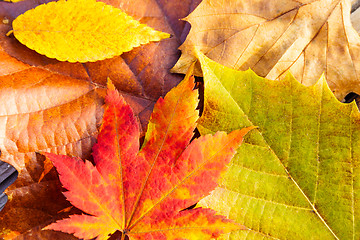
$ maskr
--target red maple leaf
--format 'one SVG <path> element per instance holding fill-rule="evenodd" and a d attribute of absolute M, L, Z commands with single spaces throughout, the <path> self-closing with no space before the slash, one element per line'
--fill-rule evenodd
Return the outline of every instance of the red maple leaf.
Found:
<path fill-rule="evenodd" d="M 214 135 L 203 136 L 190 142 L 198 118 L 197 103 L 198 93 L 193 88 L 193 78 L 187 76 L 183 82 L 169 92 L 164 99 L 160 98 L 155 105 L 148 127 L 143 146 L 139 152 L 139 124 L 129 106 L 111 84 L 109 85 L 104 116 L 97 143 L 93 148 L 95 167 L 91 162 L 62 155 L 45 154 L 53 163 L 59 173 L 62 184 L 68 191 L 63 193 L 73 205 L 89 214 L 74 215 L 43 228 L 71 233 L 80 238 L 89 239 L 106 239 L 117 230 L 122 231 L 122 240 L 127 236 L 131 239 L 209 239 L 242 227 L 209 209 L 199 208 L 183 210 L 196 203 L 217 186 L 217 181 L 227 164 L 234 155 L 244 136 L 252 127 L 230 133 L 219 132 Z"/>

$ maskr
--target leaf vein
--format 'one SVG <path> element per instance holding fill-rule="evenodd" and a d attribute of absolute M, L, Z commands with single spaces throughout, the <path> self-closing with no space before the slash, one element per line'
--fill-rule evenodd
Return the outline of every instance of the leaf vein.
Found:
<path fill-rule="evenodd" d="M 226 187 L 226 191 L 230 191 L 239 195 L 250 198 L 265 202 L 271 203 L 271 204 L 283 206 L 287 208 L 290 208 L 297 209 L 305 211 L 309 211 L 309 212 L 313 210 L 312 208 L 301 207 L 278 202 L 262 198 L 250 195 L 243 193 L 241 193 L 237 191 L 227 188 Z"/>

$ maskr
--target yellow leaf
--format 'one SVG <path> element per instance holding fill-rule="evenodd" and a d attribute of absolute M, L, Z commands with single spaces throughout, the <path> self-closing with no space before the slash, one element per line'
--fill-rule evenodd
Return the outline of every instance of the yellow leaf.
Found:
<path fill-rule="evenodd" d="M 158 41 L 169 37 L 169 34 L 157 31 L 135 20 L 119 9 L 113 7 L 104 3 L 93 0 L 72 0 L 62 1 L 54 2 L 38 6 L 34 9 L 28 11 L 16 18 L 13 23 L 13 32 L 15 37 L 22 43 L 41 54 L 43 54 L 50 58 L 55 58 L 61 61 L 78 62 L 92 62 L 120 55 L 124 52 L 129 51 L 135 47 L 154 41 Z"/>
<path fill-rule="evenodd" d="M 2 1 L 15 3 L 17 2 L 24 1 L 22 0 L 4 0 Z"/>

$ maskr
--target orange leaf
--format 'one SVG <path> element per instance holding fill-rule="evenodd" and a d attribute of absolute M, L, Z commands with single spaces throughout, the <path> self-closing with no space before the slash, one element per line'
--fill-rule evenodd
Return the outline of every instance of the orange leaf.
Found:
<path fill-rule="evenodd" d="M 78 63 L 60 62 L 37 53 L 18 42 L 13 35 L 5 36 L 11 29 L 11 23 L 18 15 L 50 0 L 25 0 L 17 3 L 0 2 L 0 88 L 3 98 L 0 107 L 2 126 L 0 133 L 1 160 L 14 165 L 19 172 L 19 177 L 5 192 L 9 199 L 0 213 L 0 238 L 9 235 L 9 239 L 26 239 L 30 238 L 47 239 L 70 239 L 59 232 L 47 231 L 38 234 L 36 229 L 41 228 L 58 218 L 57 213 L 70 205 L 60 193 L 61 188 L 56 171 L 52 170 L 38 183 L 40 175 L 44 170 L 44 157 L 36 152 L 47 151 L 90 159 L 91 146 L 96 142 L 97 128 L 104 112 L 102 108 L 107 78 L 111 78 L 115 85 L 132 108 L 141 123 L 141 135 L 143 136 L 156 99 L 164 95 L 181 81 L 181 76 L 168 72 L 178 58 L 180 39 L 189 25 L 180 19 L 186 16 L 201 0 L 160 0 L 156 1 L 146 0 L 104 0 L 102 1 L 122 10 L 137 20 L 155 29 L 172 34 L 171 38 L 141 46 L 112 59 L 82 64 Z M 66 100 L 70 92 L 78 95 L 79 99 L 70 102 Z M 42 127 L 34 121 L 41 122 L 43 115 L 51 116 Z M 57 111 L 62 113 L 57 116 L 53 114 Z M 46 74 L 36 75 L 39 71 Z M 68 122 L 74 126 L 69 128 Z M 53 111 L 51 115 L 46 113 Z"/>
<path fill-rule="evenodd" d="M 60 154 L 67 154 L 80 156 L 85 158 L 90 157 L 90 151 L 98 133 L 97 127 L 100 123 L 103 112 L 103 97 L 105 91 L 86 81 L 60 75 L 41 68 L 34 67 L 24 64 L 5 54 L 0 45 L 0 66 L 7 66 L 0 69 L 0 99 L 2 103 L 0 107 L 0 120 L 2 124 L 0 135 L 1 160 L 11 164 L 19 171 L 18 179 L 6 191 L 9 200 L 0 214 L 0 236 L 5 239 L 13 239 L 17 235 L 31 230 L 40 225 L 44 226 L 59 215 L 59 211 L 70 205 L 60 193 L 61 188 L 55 171 L 51 171 L 39 182 L 41 172 L 47 169 L 44 163 L 44 157 L 37 153 L 43 151 L 49 151 Z"/>
<path fill-rule="evenodd" d="M 7 38 L 6 33 L 12 29 L 11 24 L 14 19 L 19 15 L 43 3 L 50 2 L 47 0 L 25 0 L 15 4 L 11 4 L 0 1 L 0 45 L 6 53 L 20 61 L 30 65 L 47 69 L 52 72 L 71 77 L 90 81 L 105 87 L 108 76 L 112 80 L 117 89 L 123 93 L 128 93 L 125 97 L 139 118 L 142 125 L 142 130 L 146 129 L 147 122 L 155 102 L 160 96 L 164 96 L 167 92 L 181 81 L 181 76 L 176 74 L 172 74 L 168 71 L 175 63 L 180 55 L 178 49 L 182 38 L 187 32 L 189 25 L 179 19 L 184 17 L 197 6 L 200 0 L 169 1 L 165 0 L 152 1 L 148 0 L 136 0 L 132 1 L 120 0 L 104 0 L 102 1 L 114 7 L 119 8 L 135 19 L 157 30 L 170 33 L 172 37 L 159 42 L 153 42 L 136 48 L 117 57 L 95 62 L 90 62 L 82 64 L 78 63 L 60 62 L 56 60 L 45 57 L 26 47 L 17 41 L 13 35 Z M 6 69 L 13 68 L 12 63 L 6 63 Z"/>
<path fill-rule="evenodd" d="M 206 135 L 190 142 L 198 119 L 197 104 L 197 90 L 193 90 L 193 78 L 187 76 L 181 84 L 169 92 L 164 99 L 160 98 L 154 107 L 143 147 L 139 150 L 139 125 L 130 107 L 110 83 L 104 116 L 97 143 L 93 148 L 95 167 L 88 161 L 61 155 L 45 154 L 53 163 L 59 173 L 62 184 L 68 191 L 63 194 L 73 205 L 90 215 L 73 215 L 66 219 L 58 221 L 43 229 L 56 230 L 71 233 L 80 238 L 89 239 L 93 238 L 106 239 L 117 230 L 132 239 L 171 239 L 180 238 L 186 235 L 186 239 L 208 239 L 242 227 L 209 209 L 182 210 L 196 203 L 216 187 L 218 179 L 240 144 L 243 137 L 252 127 L 232 132 L 228 135 L 224 132 L 219 132 L 214 135 Z"/>

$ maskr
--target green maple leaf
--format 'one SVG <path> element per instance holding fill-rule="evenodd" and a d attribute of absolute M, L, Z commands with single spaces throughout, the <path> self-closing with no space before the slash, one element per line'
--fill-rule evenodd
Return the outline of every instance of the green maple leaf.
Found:
<path fill-rule="evenodd" d="M 360 176 L 360 115 L 355 103 L 347 104 L 338 102 L 328 87 L 323 76 L 314 86 L 304 87 L 290 75 L 280 81 L 268 80 L 258 76 L 250 70 L 243 72 L 230 69 L 214 62 L 198 52 L 198 56 L 204 74 L 205 92 L 204 112 L 198 126 L 201 134 L 222 130 L 228 131 L 256 124 L 259 128 L 246 137 L 246 143 L 240 147 L 220 185 L 211 195 L 203 200 L 200 205 L 213 208 L 222 214 L 248 227 L 248 230 L 237 231 L 226 236 L 227 239 L 360 239 Z"/>

